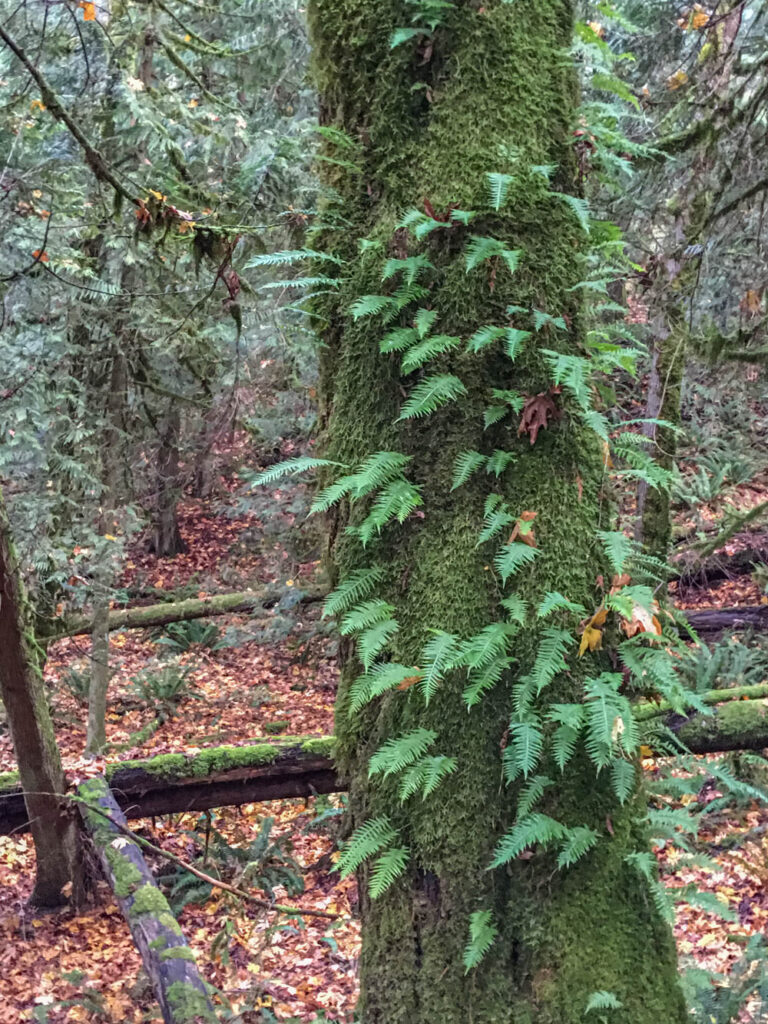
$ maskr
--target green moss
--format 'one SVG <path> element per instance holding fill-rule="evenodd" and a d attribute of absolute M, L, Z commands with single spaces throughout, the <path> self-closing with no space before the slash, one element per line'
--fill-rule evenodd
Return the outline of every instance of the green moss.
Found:
<path fill-rule="evenodd" d="M 160 960 L 180 959 L 195 963 L 195 955 L 187 945 L 182 946 L 172 946 L 165 949 L 160 953 Z"/>
<path fill-rule="evenodd" d="M 169 987 L 167 993 L 168 1001 L 174 1015 L 174 1020 L 180 1021 L 196 1021 L 197 1019 L 215 1021 L 216 1019 L 207 996 L 198 988 L 189 982 L 174 982 Z"/>
<path fill-rule="evenodd" d="M 167 930 L 178 936 L 182 936 L 183 934 L 180 924 L 169 909 L 159 913 L 157 917 L 158 922 Z"/>
<path fill-rule="evenodd" d="M 18 771 L 12 771 L 8 772 L 0 773 L 0 792 L 13 790 L 18 788 L 20 785 L 20 779 Z"/>
<path fill-rule="evenodd" d="M 335 738 L 332 736 L 326 736 L 307 739 L 302 742 L 301 748 L 305 753 L 332 758 L 334 752 Z"/>
<path fill-rule="evenodd" d="M 289 728 L 290 724 L 289 720 L 278 720 L 280 721 L 275 721 L 264 723 L 263 728 L 265 732 L 272 734 L 283 733 Z"/>
<path fill-rule="evenodd" d="M 157 887 L 150 883 L 146 883 L 134 892 L 129 912 L 133 916 L 138 916 L 144 914 L 151 914 L 156 915 L 169 912 L 169 905 L 165 897 Z"/>
<path fill-rule="evenodd" d="M 109 843 L 103 849 L 104 856 L 110 867 L 114 881 L 113 888 L 116 897 L 125 898 L 132 894 L 144 881 L 143 876 L 134 863 L 118 849 Z"/>

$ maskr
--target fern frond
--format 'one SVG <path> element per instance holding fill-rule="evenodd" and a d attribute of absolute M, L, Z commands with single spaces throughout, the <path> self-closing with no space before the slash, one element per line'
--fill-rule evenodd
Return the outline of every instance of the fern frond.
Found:
<path fill-rule="evenodd" d="M 393 847 L 380 856 L 372 866 L 369 884 L 369 894 L 372 900 L 379 898 L 404 872 L 407 866 L 409 858 L 409 849 Z"/>
<path fill-rule="evenodd" d="M 349 703 L 349 715 L 354 714 L 371 701 L 381 695 L 404 684 L 421 679 L 421 673 L 418 668 L 406 666 L 396 663 L 385 663 L 373 667 L 370 671 L 360 676 L 351 684 L 348 697 Z"/>
<path fill-rule="evenodd" d="M 420 417 L 430 414 L 447 403 L 455 401 L 460 397 L 467 394 L 466 387 L 458 377 L 450 374 L 436 374 L 425 379 L 415 386 L 401 410 L 398 421 Z"/>
<path fill-rule="evenodd" d="M 487 325 L 478 329 L 469 339 L 467 343 L 467 350 L 473 353 L 477 353 L 505 335 L 507 328 L 498 326 Z"/>
<path fill-rule="evenodd" d="M 402 272 L 404 281 L 408 284 L 414 283 L 423 270 L 435 268 L 430 260 L 423 253 L 409 257 L 403 259 L 391 258 L 386 261 L 382 274 L 382 280 L 385 281 Z"/>
<path fill-rule="evenodd" d="M 549 363 L 554 385 L 564 385 L 584 411 L 589 410 L 591 403 L 590 387 L 592 372 L 591 361 L 587 358 L 554 352 L 550 350 L 541 350 Z"/>
<path fill-rule="evenodd" d="M 370 779 L 376 775 L 381 775 L 385 778 L 402 771 L 423 756 L 437 737 L 437 733 L 431 730 L 419 728 L 401 736 L 387 740 L 370 759 L 368 775 Z"/>
<path fill-rule="evenodd" d="M 509 414 L 510 410 L 508 406 L 500 405 L 488 406 L 484 411 L 484 429 L 487 429 L 491 426 L 499 422 Z"/>
<path fill-rule="evenodd" d="M 387 646 L 392 638 L 399 629 L 399 625 L 397 621 L 391 618 L 377 623 L 366 629 L 360 634 L 357 640 L 357 648 L 358 656 L 366 672 L 370 670 L 376 658 Z"/>
<path fill-rule="evenodd" d="M 575 753 L 576 746 L 583 727 L 584 717 L 584 706 L 580 704 L 556 704 L 551 705 L 547 716 L 548 720 L 558 724 L 552 738 L 552 752 L 556 763 L 562 772 Z"/>
<path fill-rule="evenodd" d="M 395 519 L 402 524 L 415 508 L 423 504 L 419 488 L 403 478 L 389 483 L 377 497 L 368 516 L 359 526 L 347 528 L 349 532 L 357 535 L 365 548 L 375 533 L 380 533 L 384 526 Z"/>
<path fill-rule="evenodd" d="M 391 618 L 395 610 L 393 606 L 382 599 L 374 599 L 360 603 L 351 609 L 344 617 L 339 628 L 342 635 L 348 635 L 362 631 L 380 622 Z"/>
<path fill-rule="evenodd" d="M 558 316 L 553 316 L 543 311 L 536 309 L 532 310 L 535 331 L 538 333 L 546 327 L 551 326 L 558 329 L 567 330 L 567 325 L 564 319 Z"/>
<path fill-rule="evenodd" d="M 490 172 L 486 174 L 486 185 L 488 196 L 488 202 L 492 209 L 497 212 L 505 205 L 510 187 L 514 180 L 514 176 L 507 174 Z"/>
<path fill-rule="evenodd" d="M 463 961 L 466 974 L 477 967 L 483 959 L 492 945 L 498 933 L 498 929 L 494 925 L 492 912 L 488 910 L 474 912 L 470 915 L 469 930 L 469 940 L 464 950 Z"/>
<path fill-rule="evenodd" d="M 501 866 L 516 858 L 529 847 L 536 846 L 546 847 L 562 837 L 567 831 L 564 825 L 548 816 L 543 814 L 534 813 L 516 823 L 510 831 L 501 840 L 497 846 L 490 866 L 493 868 Z"/>
<path fill-rule="evenodd" d="M 527 603 L 517 595 L 512 595 L 501 600 L 500 603 L 505 610 L 510 621 L 524 626 L 528 609 Z"/>
<path fill-rule="evenodd" d="M 366 822 L 355 831 L 343 850 L 338 865 L 341 877 L 345 877 L 355 871 L 366 860 L 393 842 L 397 837 L 397 833 L 388 817 L 379 817 Z"/>
<path fill-rule="evenodd" d="M 418 310 L 414 318 L 414 328 L 416 329 L 419 339 L 423 339 L 428 335 L 438 316 L 437 310 L 430 310 L 422 308 Z"/>
<path fill-rule="evenodd" d="M 590 214 L 588 202 L 580 197 L 552 191 L 550 194 L 567 204 L 576 217 L 585 234 L 590 234 Z"/>
<path fill-rule="evenodd" d="M 466 269 L 468 273 L 487 260 L 497 256 L 503 259 L 510 273 L 514 274 L 517 268 L 521 254 L 520 250 L 509 250 L 502 241 L 491 237 L 477 236 L 471 236 L 466 251 Z"/>
<path fill-rule="evenodd" d="M 457 769 L 457 762 L 455 758 L 440 755 L 424 757 L 406 769 L 403 774 L 398 793 L 400 801 L 403 802 L 416 793 L 421 793 L 423 801 L 435 791 L 441 782 Z"/>
<path fill-rule="evenodd" d="M 507 356 L 512 360 L 516 359 L 521 349 L 524 342 L 531 336 L 531 332 L 514 328 L 506 328 L 504 336 L 505 338 L 505 351 Z"/>
<path fill-rule="evenodd" d="M 598 1010 L 622 1009 L 623 1005 L 614 993 L 607 991 L 596 991 L 591 994 L 588 1000 L 585 1010 L 585 1014 Z"/>
<path fill-rule="evenodd" d="M 350 311 L 355 321 L 365 317 L 377 315 L 395 307 L 395 302 L 391 296 L 377 295 L 363 295 L 350 307 Z"/>
<path fill-rule="evenodd" d="M 296 250 L 288 250 L 259 254 L 250 258 L 245 265 L 245 269 L 267 266 L 284 266 L 310 259 L 321 262 L 331 262 L 340 266 L 344 261 L 330 254 L 307 248 Z"/>
<path fill-rule="evenodd" d="M 530 565 L 540 554 L 539 550 L 520 542 L 510 542 L 503 546 L 494 558 L 494 564 L 502 580 L 502 584 L 506 585 L 509 578 L 525 566 Z"/>
<path fill-rule="evenodd" d="M 540 762 L 544 739 L 538 720 L 532 715 L 526 721 L 513 721 L 509 726 L 510 736 L 509 741 L 503 756 L 504 772 L 507 782 L 513 782 L 521 773 L 526 780 Z"/>
<path fill-rule="evenodd" d="M 520 793 L 518 800 L 516 811 L 516 816 L 517 820 L 527 817 L 536 803 L 539 801 L 548 788 L 554 784 L 553 780 L 546 776 L 542 775 L 536 775 L 528 781 Z"/>
<path fill-rule="evenodd" d="M 434 636 L 429 639 L 422 650 L 421 661 L 423 668 L 423 677 L 421 685 L 426 704 L 428 704 L 446 673 L 455 667 L 462 651 L 458 636 L 442 631 L 435 631 Z"/>
<path fill-rule="evenodd" d="M 462 699 L 469 710 L 478 704 L 485 694 L 499 682 L 503 674 L 514 662 L 514 658 L 501 656 L 482 667 L 470 670 L 468 684 L 462 692 Z"/>
<path fill-rule="evenodd" d="M 514 464 L 517 460 L 517 456 L 513 453 L 496 448 L 491 456 L 486 459 L 486 473 L 495 475 L 498 478 L 509 466 Z"/>
<path fill-rule="evenodd" d="M 597 832 L 585 826 L 578 826 L 568 830 L 565 840 L 562 845 L 558 856 L 557 865 L 559 869 L 570 867 L 580 859 L 591 849 L 595 846 L 599 839 Z"/>
<path fill-rule="evenodd" d="M 323 617 L 339 614 L 346 611 L 367 597 L 384 578 L 384 571 L 378 567 L 354 570 L 343 580 L 327 598 L 323 607 Z"/>
<path fill-rule="evenodd" d="M 399 327 L 394 329 L 386 334 L 379 343 L 379 351 L 384 354 L 397 351 L 403 351 L 418 340 L 419 334 L 416 328 Z"/>
<path fill-rule="evenodd" d="M 497 494 L 492 494 L 485 500 L 483 527 L 478 537 L 477 547 L 492 539 L 500 532 L 515 522 L 515 518 L 506 502 Z"/>
<path fill-rule="evenodd" d="M 610 768 L 612 788 L 616 796 L 623 806 L 634 792 L 637 776 L 635 764 L 622 758 L 616 758 L 611 763 Z"/>
<path fill-rule="evenodd" d="M 565 610 L 582 616 L 586 614 L 586 610 L 583 605 L 570 600 L 558 592 L 548 592 L 537 609 L 537 618 L 543 618 L 549 615 L 556 610 Z"/>
<path fill-rule="evenodd" d="M 476 451 L 472 450 L 468 450 L 461 453 L 457 456 L 455 464 L 451 490 L 456 490 L 469 480 L 474 473 L 486 463 L 487 457 Z"/>
<path fill-rule="evenodd" d="M 367 495 L 400 476 L 413 457 L 398 452 L 380 451 L 368 457 L 360 466 L 351 478 L 354 498 L 358 499 Z"/>
<path fill-rule="evenodd" d="M 502 622 L 496 622 L 485 627 L 477 634 L 465 641 L 461 648 L 461 663 L 470 669 L 481 669 L 488 665 L 497 658 L 507 654 L 508 647 L 518 630 L 514 624 Z"/>
<path fill-rule="evenodd" d="M 634 547 L 633 543 L 625 534 L 615 531 L 598 531 L 597 535 L 602 544 L 606 556 L 614 572 L 619 576 L 623 573 L 627 562 L 633 553 Z"/>
<path fill-rule="evenodd" d="M 552 627 L 547 627 L 542 633 L 533 667 L 526 678 L 533 686 L 537 695 L 552 682 L 557 675 L 567 669 L 567 664 L 565 658 L 568 649 L 574 645 L 576 641 L 574 636 L 570 632 Z"/>
<path fill-rule="evenodd" d="M 447 335 L 434 335 L 426 338 L 419 343 L 411 347 L 402 358 L 401 365 L 402 372 L 406 374 L 411 373 L 439 355 L 457 348 L 461 343 L 461 338 Z"/>
<path fill-rule="evenodd" d="M 343 464 L 323 459 L 304 457 L 299 457 L 284 461 L 272 466 L 255 476 L 248 484 L 253 487 L 269 484 L 285 476 L 294 476 L 309 470 L 328 467 L 343 467 Z"/>

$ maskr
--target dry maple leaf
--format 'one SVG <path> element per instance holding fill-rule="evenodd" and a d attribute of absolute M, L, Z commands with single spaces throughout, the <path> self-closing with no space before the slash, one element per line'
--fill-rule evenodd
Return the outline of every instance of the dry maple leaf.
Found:
<path fill-rule="evenodd" d="M 518 435 L 529 434 L 531 445 L 535 444 L 538 436 L 539 430 L 548 426 L 550 417 L 554 420 L 561 418 L 561 413 L 554 400 L 554 396 L 559 395 L 562 390 L 559 386 L 550 388 L 546 391 L 534 396 L 527 396 L 522 412 Z"/>

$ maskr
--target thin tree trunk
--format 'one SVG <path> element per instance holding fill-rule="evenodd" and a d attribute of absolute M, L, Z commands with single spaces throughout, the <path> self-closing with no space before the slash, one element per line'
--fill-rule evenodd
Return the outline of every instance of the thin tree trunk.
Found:
<path fill-rule="evenodd" d="M 390 35 L 406 21 L 400 0 L 311 0 L 309 16 L 323 121 L 359 142 L 358 171 L 335 165 L 327 172 L 353 227 L 326 233 L 317 242 L 348 261 L 340 288 L 316 303 L 324 323 L 322 411 L 329 458 L 355 467 L 379 450 L 410 455 L 407 477 L 422 488 L 423 508 L 362 546 L 344 527 L 358 525 L 360 513 L 337 512 L 333 553 L 339 575 L 378 564 L 385 577 L 375 595 L 392 604 L 399 629 L 390 645 L 393 662 L 416 667 L 433 629 L 468 638 L 504 616 L 491 550 L 478 545 L 485 501 L 494 490 L 518 512 L 536 513 L 537 565 L 514 576 L 516 594 L 535 608 L 547 592 L 557 591 L 592 608 L 601 561 L 595 553 L 595 531 L 601 521 L 602 448 L 572 408 L 534 437 L 518 436 L 519 419 L 510 417 L 485 431 L 483 412 L 497 389 L 550 397 L 551 374 L 542 348 L 579 356 L 578 253 L 584 237 L 567 204 L 547 197 L 531 167 L 554 164 L 551 189 L 572 193 L 577 176 L 572 149 L 576 79 L 563 57 L 571 45 L 573 6 L 570 0 L 455 3 L 433 39 L 390 48 Z M 425 707 L 417 686 L 391 691 L 354 717 L 348 713 L 350 686 L 361 668 L 347 648 L 336 715 L 339 766 L 349 782 L 352 825 L 386 816 L 399 831 L 398 845 L 409 849 L 407 868 L 388 890 L 376 899 L 368 897 L 369 868 L 360 870 L 362 930 L 360 1020 L 368 1024 L 581 1024 L 591 993 L 605 989 L 621 999 L 623 1024 L 682 1024 L 687 1016 L 678 986 L 673 938 L 628 857 L 647 848 L 642 793 L 621 807 L 584 753 L 558 778 L 546 810 L 560 820 L 591 827 L 602 836 L 590 855 L 562 872 L 546 851 L 487 871 L 500 836 L 514 824 L 518 790 L 502 783 L 499 752 L 506 746 L 516 684 L 531 668 L 543 627 L 534 622 L 515 640 L 514 664 L 469 714 L 460 697 L 467 678 L 448 674 Z M 363 295 L 391 290 L 381 279 L 384 259 L 425 254 L 435 269 L 422 307 L 437 313 L 435 333 L 466 339 L 482 325 L 531 326 L 507 310 L 510 304 L 566 318 L 568 330 L 533 332 L 514 362 L 493 345 L 472 356 L 459 346 L 422 371 L 457 374 L 468 396 L 423 418 L 394 423 L 416 378 L 399 373 L 398 355 L 380 355 L 381 320 L 350 317 L 349 306 Z M 435 752 L 456 758 L 458 766 L 428 798 L 398 802 L 397 783 L 369 776 L 369 760 L 384 742 L 419 728 L 436 733 Z M 450 210 L 488 210 L 486 172 L 513 174 L 508 203 L 499 211 L 478 215 L 468 229 L 454 220 L 420 240 L 398 228 L 404 210 L 415 209 L 449 222 Z M 491 455 L 498 448 L 514 454 L 514 467 L 496 479 L 482 472 L 452 491 L 455 460 L 466 451 Z M 501 260 L 467 272 L 466 253 L 470 235 L 494 237 L 523 255 L 511 281 Z M 472 913 L 491 910 L 499 935 L 478 967 L 467 977 L 462 962 Z M 587 659 L 573 662 L 548 696 L 557 701 L 580 701 Z M 417 308 L 413 305 L 392 326 L 408 326 Z M 373 243 L 361 259 L 359 236 Z"/>
<path fill-rule="evenodd" d="M 157 458 L 156 483 L 156 502 L 154 536 L 152 550 L 160 557 L 174 556 L 186 550 L 178 527 L 177 506 L 180 495 L 179 451 L 180 417 L 178 404 L 172 403 L 162 423 L 160 442 Z"/>
<path fill-rule="evenodd" d="M 108 592 L 97 596 L 94 612 L 91 646 L 91 660 L 89 686 L 87 730 L 85 750 L 87 754 L 98 755 L 106 745 L 106 718 L 108 690 L 110 673 L 109 666 L 109 607 Z"/>
<path fill-rule="evenodd" d="M 7 714 L 36 851 L 36 876 L 31 901 L 35 905 L 53 907 L 64 902 L 63 888 L 71 881 L 75 884 L 74 896 L 78 899 L 80 892 L 80 873 L 76 860 L 76 836 L 72 816 L 61 795 L 65 790 L 65 782 L 49 709 L 25 594 L 10 534 L 10 527 L 0 491 L 0 691 Z"/>

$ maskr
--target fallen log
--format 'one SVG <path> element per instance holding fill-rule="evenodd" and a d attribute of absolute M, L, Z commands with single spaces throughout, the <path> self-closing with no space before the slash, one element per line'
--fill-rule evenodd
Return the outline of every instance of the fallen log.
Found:
<path fill-rule="evenodd" d="M 333 737 L 285 737 L 278 741 L 248 746 L 209 748 L 194 755 L 168 754 L 141 761 L 119 762 L 109 766 L 105 773 L 116 802 L 128 819 L 133 819 L 263 801 L 309 796 L 345 791 L 346 783 L 338 777 L 333 764 Z M 715 708 L 712 715 L 681 716 L 653 703 L 637 705 L 643 743 L 662 756 L 670 751 L 663 738 L 671 730 L 694 755 L 739 750 L 758 750 L 768 747 L 768 703 L 764 687 L 758 686 L 700 694 L 705 703 L 716 697 L 728 701 Z M 0 776 L 0 836 L 29 830 L 23 795 L 15 772 Z"/>
<path fill-rule="evenodd" d="M 727 630 L 740 632 L 749 629 L 768 629 L 768 606 L 758 605 L 715 609 L 713 608 L 697 610 L 682 610 L 691 626 L 699 633 L 710 634 L 719 633 Z"/>
<path fill-rule="evenodd" d="M 194 956 L 166 899 L 158 887 L 137 843 L 126 834 L 127 823 L 111 792 L 106 779 L 102 776 L 85 780 L 77 789 L 82 818 L 92 841 L 102 868 L 130 930 L 161 1010 L 164 1024 L 200 1024 L 217 1019 L 206 985 L 199 973 Z"/>
<path fill-rule="evenodd" d="M 205 749 L 194 755 L 168 754 L 141 761 L 122 761 L 108 766 L 105 774 L 117 803 L 128 819 L 189 811 L 201 811 L 217 807 L 288 798 L 304 797 L 340 791 L 345 787 L 337 778 L 332 761 L 333 739 L 328 737 L 283 737 L 278 741 L 238 747 L 230 746 Z M 28 816 L 16 772 L 0 776 L 0 836 L 28 830 Z"/>
<path fill-rule="evenodd" d="M 239 612 L 248 612 L 276 605 L 292 593 L 290 589 L 271 587 L 262 589 L 214 595 L 208 597 L 111 610 L 109 614 L 109 630 L 150 628 L 185 621 Z M 92 631 L 93 621 L 91 616 L 79 616 L 61 622 L 59 629 L 54 631 L 47 641 L 63 637 L 85 635 Z M 327 592 L 325 588 L 314 586 L 306 590 L 296 590 L 296 603 L 310 603 L 323 599 Z"/>

